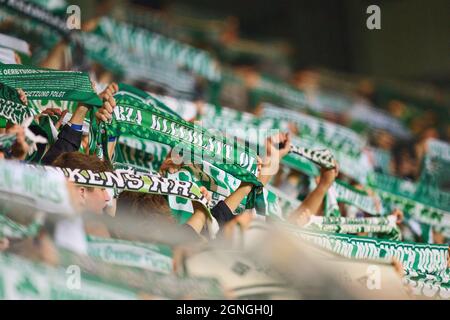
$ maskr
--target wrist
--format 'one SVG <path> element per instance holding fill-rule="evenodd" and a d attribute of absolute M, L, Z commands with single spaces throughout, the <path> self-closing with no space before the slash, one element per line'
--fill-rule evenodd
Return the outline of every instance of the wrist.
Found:
<path fill-rule="evenodd" d="M 248 193 L 250 193 L 251 189 L 253 188 L 253 184 L 248 182 L 243 182 L 243 180 L 240 184 L 239 189 L 240 189 Z"/>
<path fill-rule="evenodd" d="M 89 110 L 89 109 L 86 105 L 82 104 L 79 104 L 73 115 L 69 122 L 72 124 L 78 125 L 82 125 L 87 113 Z"/>
<path fill-rule="evenodd" d="M 71 128 L 76 131 L 81 132 L 82 132 L 83 126 L 82 124 L 75 124 L 70 122 L 68 123 Z"/>
<path fill-rule="evenodd" d="M 322 193 L 326 193 L 331 186 L 332 185 L 332 181 L 331 183 L 322 181 L 320 181 L 317 187 L 318 190 L 324 192 Z"/>

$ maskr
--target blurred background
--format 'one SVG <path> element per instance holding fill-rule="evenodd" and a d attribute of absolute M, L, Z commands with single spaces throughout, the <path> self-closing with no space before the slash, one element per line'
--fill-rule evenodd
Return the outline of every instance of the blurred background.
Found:
<path fill-rule="evenodd" d="M 244 1 L 170 0 L 150 1 L 114 0 L 96 1 L 36 0 L 28 1 L 50 12 L 48 17 L 29 17 L 23 8 L 17 9 L 11 3 L 22 3 L 18 0 L 0 7 L 0 33 L 25 40 L 27 49 L 5 46 L 7 37 L 0 38 L 0 46 L 13 50 L 13 63 L 60 70 L 80 70 L 88 73 L 99 88 L 113 82 L 129 84 L 150 93 L 187 121 L 203 120 L 203 125 L 223 131 L 233 124 L 237 126 L 262 119 L 261 110 L 275 106 L 276 116 L 297 115 L 297 119 L 276 119 L 286 123 L 284 128 L 308 148 L 330 148 L 340 165 L 339 184 L 349 193 L 365 196 L 391 214 L 400 206 L 406 220 L 393 223 L 394 234 L 370 232 L 336 232 L 364 236 L 376 234 L 375 238 L 416 242 L 417 246 L 440 245 L 443 273 L 431 279 L 427 275 L 406 274 L 392 261 L 376 261 L 383 274 L 384 290 L 376 293 L 358 284 L 367 278 L 367 267 L 372 261 L 350 262 L 342 257 L 291 238 L 287 241 L 284 233 L 270 234 L 257 223 L 266 218 L 278 218 L 289 213 L 314 189 L 319 170 L 312 162 L 282 162 L 282 168 L 267 187 L 276 192 L 277 215 L 247 215 L 237 215 L 229 231 L 233 244 L 252 244 L 230 257 L 226 250 L 185 251 L 182 259 L 175 252 L 179 243 L 170 243 L 166 234 L 160 239 L 146 230 L 137 233 L 139 222 L 131 221 L 126 241 L 134 240 L 143 234 L 149 243 L 155 241 L 173 247 L 167 259 L 166 278 L 153 275 L 104 263 L 90 270 L 88 261 L 69 255 L 62 265 L 78 264 L 114 284 L 116 271 L 121 283 L 128 285 L 134 278 L 133 288 L 156 297 L 181 298 L 224 298 L 229 293 L 218 289 L 217 279 L 238 298 L 404 298 L 400 282 L 413 281 L 412 288 L 424 278 L 435 281 L 441 297 L 449 298 L 450 286 L 448 260 L 450 196 L 450 40 L 450 2 L 445 0 L 335 1 Z M 124 152 L 119 162 L 152 172 L 160 170 L 169 148 L 159 152 L 119 139 L 115 152 Z M 16 251 L 43 255 L 33 260 L 51 261 L 53 248 L 41 234 L 39 241 L 27 242 Z M 351 219 L 372 218 L 367 209 L 338 198 L 341 217 Z M 66 10 L 71 3 L 81 8 L 81 30 L 68 30 L 65 23 L 68 16 Z M 381 30 L 369 30 L 366 25 L 368 5 L 377 4 L 381 11 Z M 49 106 L 74 111 L 74 104 L 58 105 L 53 101 L 41 100 L 35 107 L 40 111 Z M 184 278 L 198 293 L 175 276 L 210 277 L 204 284 L 210 291 L 205 296 L 197 278 Z M 183 223 L 193 212 L 178 213 L 178 207 L 170 207 L 178 222 Z M 4 261 L 5 270 L 11 272 L 21 261 Z M 109 227 L 115 220 L 107 216 L 102 222 Z M 278 272 L 275 276 L 266 271 L 265 265 Z M 379 196 L 390 192 L 399 197 Z M 261 293 L 255 287 L 267 286 Z M 3 202 L 10 200 L 4 191 Z M 254 241 L 244 242 L 244 235 Z M 209 268 L 215 262 L 218 268 Z"/>

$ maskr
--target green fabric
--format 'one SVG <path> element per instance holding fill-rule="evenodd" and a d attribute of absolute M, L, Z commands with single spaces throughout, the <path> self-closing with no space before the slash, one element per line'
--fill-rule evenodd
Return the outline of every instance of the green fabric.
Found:
<path fill-rule="evenodd" d="M 5 237 L 17 239 L 21 239 L 29 237 L 33 237 L 37 235 L 41 228 L 43 224 L 43 218 L 38 218 L 34 219 L 30 224 L 26 226 L 18 223 L 14 221 L 6 216 L 0 213 L 0 238 Z"/>
<path fill-rule="evenodd" d="M 136 27 L 125 23 L 115 21 L 109 18 L 102 18 L 94 32 L 99 35 L 106 37 L 111 42 L 119 44 L 127 50 L 134 51 L 139 56 L 150 56 L 166 60 L 178 65 L 181 65 L 194 72 L 212 81 L 219 81 L 221 76 L 218 63 L 212 58 L 208 52 L 195 48 L 177 41 L 141 28 Z"/>
<path fill-rule="evenodd" d="M 369 259 L 382 260 L 391 259 L 395 257 L 401 262 L 406 270 L 412 270 L 435 274 L 441 274 L 445 272 L 447 268 L 448 250 L 448 245 L 426 244 L 412 243 L 370 238 L 343 234 L 336 234 L 309 230 L 291 225 L 283 224 L 285 230 L 297 236 L 304 241 L 308 241 L 321 247 L 348 258 L 357 259 Z"/>
<path fill-rule="evenodd" d="M 375 193 L 374 197 L 369 196 L 367 192 L 363 190 L 357 189 L 345 182 L 337 179 L 333 185 L 334 189 L 335 189 L 337 202 L 341 202 L 350 205 L 354 206 L 372 215 L 380 215 L 385 214 L 385 211 L 380 200 L 379 206 L 373 197 L 379 198 Z"/>
<path fill-rule="evenodd" d="M 42 24 L 44 24 L 64 35 L 68 35 L 70 31 L 67 26 L 66 21 L 63 17 L 49 11 L 46 8 L 28 1 L 20 0 L 1 0 L 0 3 L 13 12 L 18 14 L 32 19 L 32 20 Z"/>
<path fill-rule="evenodd" d="M 327 232 L 349 234 L 366 233 L 387 234 L 395 238 L 390 240 L 399 240 L 398 237 L 400 231 L 397 226 L 395 218 L 387 217 L 356 218 L 340 217 L 311 216 L 309 223 L 303 227 L 308 229 Z"/>
<path fill-rule="evenodd" d="M 65 168 L 43 167 L 48 171 L 55 171 L 63 174 L 70 181 L 76 184 L 94 187 L 112 188 L 119 190 L 159 194 L 166 195 L 174 195 L 196 201 L 203 205 L 209 212 L 209 205 L 207 200 L 201 193 L 197 185 L 191 182 L 173 180 L 154 174 L 138 175 L 131 173 L 120 171 L 96 173 L 90 170 L 85 170 Z"/>
<path fill-rule="evenodd" d="M 118 239 L 94 237 L 95 236 L 87 236 L 88 250 L 88 255 L 94 258 L 97 258 L 106 262 L 115 264 L 141 268 L 155 272 L 159 272 L 167 274 L 172 273 L 173 266 L 172 251 L 169 247 L 164 245 L 127 241 Z"/>
<path fill-rule="evenodd" d="M 35 263 L 18 256 L 12 255 L 0 254 L 0 286 L 0 299 L 17 300 L 25 299 L 60 300 L 97 300 L 102 299 L 111 300 L 138 299 L 137 291 L 122 285 L 118 285 L 110 282 L 108 283 L 97 278 L 90 277 L 83 274 L 82 283 L 78 291 L 68 286 L 68 275 L 63 268 L 59 268 L 51 267 L 41 263 Z"/>
<path fill-rule="evenodd" d="M 20 99 L 17 91 L 13 88 L 7 85 L 0 83 L 0 117 L 12 123 L 16 124 L 20 124 L 27 118 L 32 117 L 36 114 L 34 110 L 24 105 Z M 0 82 L 2 82 L 1 78 Z"/>
<path fill-rule="evenodd" d="M 4 83 L 15 88 L 21 88 L 26 92 L 28 100 L 38 100 L 45 99 L 82 102 L 90 105 L 101 106 L 102 102 L 93 89 L 89 77 L 87 73 L 75 71 L 62 71 L 18 65 L 10 65 L 4 64 L 0 66 L 0 82 Z"/>
<path fill-rule="evenodd" d="M 168 113 L 159 110 L 134 98 L 127 94 L 120 93 L 115 95 L 116 102 L 117 106 L 114 110 L 114 116 L 112 122 L 107 125 L 107 130 L 108 136 L 118 136 L 125 134 L 166 144 L 181 151 L 190 153 L 190 161 L 203 157 L 214 164 L 219 168 L 241 180 L 260 186 L 262 184 L 256 179 L 257 171 L 257 164 L 256 155 L 253 151 L 238 144 L 231 145 L 226 143 L 224 137 L 209 134 L 205 129 L 187 122 Z"/>
<path fill-rule="evenodd" d="M 448 195 L 432 188 L 394 177 L 377 173 L 373 173 L 369 178 L 369 186 L 375 189 L 384 204 L 401 209 L 407 216 L 413 218 L 422 223 L 440 227 L 450 227 L 450 211 L 448 208 Z"/>

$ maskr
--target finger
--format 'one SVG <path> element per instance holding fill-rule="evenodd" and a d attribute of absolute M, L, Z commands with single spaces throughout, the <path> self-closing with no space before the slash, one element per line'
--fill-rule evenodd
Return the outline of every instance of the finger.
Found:
<path fill-rule="evenodd" d="M 96 114 L 95 114 L 97 119 L 100 121 L 105 122 L 107 122 L 107 118 L 100 112 L 96 112 Z"/>
<path fill-rule="evenodd" d="M 52 108 L 48 108 L 46 109 L 41 113 L 43 114 L 52 116 L 53 115 L 54 115 L 53 109 Z"/>
<path fill-rule="evenodd" d="M 67 114 L 69 110 L 65 109 L 67 110 L 62 111 L 60 115 L 60 118 L 64 118 L 66 114 Z"/>
<path fill-rule="evenodd" d="M 110 96 L 114 95 L 113 94 L 113 89 L 111 87 L 107 87 L 106 90 L 106 94 Z"/>
<path fill-rule="evenodd" d="M 113 96 L 111 95 L 105 95 L 104 99 L 103 97 L 103 101 L 104 103 L 108 102 L 111 106 L 113 109 L 116 105 L 116 102 Z"/>
<path fill-rule="evenodd" d="M 116 102 L 114 97 L 112 95 L 108 101 L 112 107 L 113 109 L 116 105 Z"/>
<path fill-rule="evenodd" d="M 105 102 L 103 105 L 102 111 L 105 111 L 110 114 L 113 112 L 113 109 L 110 103 L 109 102 Z"/>
<path fill-rule="evenodd" d="M 61 110 L 57 108 L 53 108 L 52 110 L 53 110 L 54 115 L 56 115 L 60 116 L 62 112 Z"/>
<path fill-rule="evenodd" d="M 118 84 L 114 82 L 112 83 L 111 84 L 111 85 L 113 88 L 115 94 L 119 89 Z"/>
<path fill-rule="evenodd" d="M 102 115 L 103 115 L 108 119 L 112 119 L 112 114 L 106 110 L 103 110 L 101 111 Z"/>
<path fill-rule="evenodd" d="M 205 198 L 208 199 L 209 197 L 208 190 L 203 186 L 202 186 L 198 189 L 200 189 L 200 191 Z"/>

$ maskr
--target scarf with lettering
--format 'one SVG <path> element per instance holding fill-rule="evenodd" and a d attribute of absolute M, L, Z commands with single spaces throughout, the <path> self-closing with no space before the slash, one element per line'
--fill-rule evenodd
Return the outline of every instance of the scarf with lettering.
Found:
<path fill-rule="evenodd" d="M 75 101 L 84 103 L 95 106 L 101 106 L 102 102 L 93 89 L 88 74 L 83 72 L 73 71 L 63 71 L 19 65 L 0 64 L 0 82 L 15 88 L 22 88 L 25 92 L 29 100 L 39 100 L 44 99 L 70 101 Z"/>
<path fill-rule="evenodd" d="M 309 222 L 303 227 L 308 229 L 327 232 L 336 233 L 349 234 L 366 233 L 385 234 L 389 236 L 389 240 L 401 240 L 401 236 L 400 231 L 396 224 L 396 219 L 394 216 L 382 217 L 360 218 L 337 217 L 311 216 Z"/>
<path fill-rule="evenodd" d="M 342 234 L 336 234 L 309 230 L 291 225 L 287 224 L 283 224 L 283 229 L 304 240 L 308 241 L 330 251 L 348 258 L 357 259 L 361 259 L 390 260 L 395 257 L 402 263 L 405 270 L 412 270 L 439 275 L 447 271 L 448 245 L 429 244 L 404 242 L 372 238 Z"/>
<path fill-rule="evenodd" d="M 204 160 L 209 162 L 240 180 L 253 183 L 256 187 L 262 185 L 257 179 L 257 160 L 254 151 L 234 141 L 228 144 L 225 137 L 216 134 L 212 134 L 203 128 L 187 122 L 175 115 L 164 110 L 156 104 L 144 103 L 139 99 L 124 92 L 119 92 L 115 95 L 116 105 L 112 122 L 106 125 L 107 136 L 118 136 L 125 134 L 165 144 L 173 148 L 187 160 L 200 162 Z M 254 206 L 254 197 L 249 197 L 248 207 Z M 105 135 L 102 140 L 105 141 Z"/>

